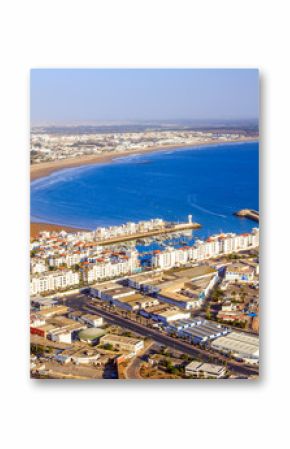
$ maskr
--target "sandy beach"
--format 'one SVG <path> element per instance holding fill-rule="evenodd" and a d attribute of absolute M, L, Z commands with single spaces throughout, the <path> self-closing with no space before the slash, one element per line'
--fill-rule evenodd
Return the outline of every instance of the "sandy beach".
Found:
<path fill-rule="evenodd" d="M 88 156 L 77 158 L 66 159 L 58 161 L 47 162 L 31 165 L 30 173 L 31 177 L 31 181 L 47 176 L 54 172 L 62 169 L 75 167 L 92 164 L 99 164 L 109 162 L 117 158 L 129 156 L 136 154 L 143 154 L 155 152 L 157 151 L 176 150 L 184 148 L 189 148 L 197 146 L 204 146 L 227 143 L 234 143 L 255 141 L 259 138 L 246 138 L 236 140 L 229 140 L 225 142 L 210 141 L 208 142 L 201 141 L 188 145 L 173 145 L 160 147 L 158 146 L 147 149 L 138 149 L 130 151 L 127 151 L 110 154 L 110 153 Z"/>

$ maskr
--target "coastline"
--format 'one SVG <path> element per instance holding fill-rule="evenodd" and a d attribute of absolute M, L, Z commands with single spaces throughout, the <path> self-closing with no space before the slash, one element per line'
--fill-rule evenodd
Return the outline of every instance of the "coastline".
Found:
<path fill-rule="evenodd" d="M 246 138 L 234 140 L 229 140 L 225 142 L 219 142 L 215 141 L 207 142 L 202 141 L 187 145 L 170 145 L 161 147 L 158 146 L 147 149 L 138 149 L 129 151 L 125 151 L 112 154 L 107 153 L 103 155 L 102 154 L 89 156 L 85 156 L 78 158 L 71 158 L 58 161 L 40 163 L 31 165 L 30 170 L 30 182 L 49 175 L 55 172 L 63 169 L 104 163 L 113 161 L 117 158 L 129 156 L 136 154 L 148 154 L 153 152 L 171 150 L 177 150 L 194 147 L 215 145 L 220 144 L 235 143 L 252 142 L 257 141 L 259 137 Z"/>
<path fill-rule="evenodd" d="M 130 156 L 136 154 L 142 154 L 172 150 L 177 151 L 183 149 L 188 149 L 194 147 L 217 145 L 218 144 L 256 142 L 259 138 L 258 136 L 254 138 L 253 137 L 234 140 L 229 140 L 225 142 L 218 142 L 214 141 L 210 142 L 199 142 L 189 145 L 172 145 L 160 147 L 158 146 L 147 149 L 139 149 L 111 154 L 97 155 L 81 157 L 76 159 L 67 159 L 55 162 L 49 162 L 32 165 L 30 168 L 30 181 L 32 181 L 48 176 L 57 171 L 68 168 L 76 168 L 82 166 L 100 164 L 110 162 L 118 158 Z M 89 229 L 82 229 L 71 226 L 41 222 L 33 222 L 30 223 L 30 230 L 31 238 L 35 238 L 39 232 L 46 230 L 51 232 L 55 231 L 59 232 L 62 230 L 69 232 L 74 232 L 85 231 Z"/>

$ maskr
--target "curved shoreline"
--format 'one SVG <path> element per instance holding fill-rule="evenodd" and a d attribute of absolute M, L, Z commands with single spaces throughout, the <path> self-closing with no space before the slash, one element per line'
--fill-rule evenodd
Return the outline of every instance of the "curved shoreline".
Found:
<path fill-rule="evenodd" d="M 147 154 L 160 151 L 187 149 L 195 147 L 232 143 L 245 143 L 258 141 L 258 137 L 254 138 L 247 138 L 235 140 L 230 140 L 223 142 L 212 141 L 210 142 L 198 142 L 188 145 L 171 145 L 160 147 L 154 147 L 147 149 L 135 149 L 137 150 L 119 152 L 112 154 L 107 153 L 102 155 L 85 156 L 78 158 L 70 158 L 55 162 L 47 162 L 31 165 L 30 170 L 30 182 L 40 178 L 45 177 L 55 172 L 63 169 L 83 166 L 88 165 L 92 165 L 110 162 L 117 158 L 130 156 L 136 154 Z"/>
<path fill-rule="evenodd" d="M 31 166 L 31 182 L 50 175 L 55 172 L 69 168 L 77 168 L 82 166 L 108 163 L 120 158 L 127 157 L 134 155 L 143 155 L 149 153 L 166 151 L 171 150 L 175 151 L 197 147 L 231 144 L 240 143 L 257 142 L 259 141 L 258 137 L 254 138 L 247 138 L 236 140 L 229 140 L 225 142 L 201 142 L 189 145 L 179 145 L 151 148 L 146 150 L 144 149 L 122 152 L 112 154 L 98 155 L 74 159 L 66 159 L 61 161 L 36 164 Z M 57 224 L 46 222 L 39 222 L 35 221 L 31 221 L 31 237 L 33 238 L 37 236 L 39 232 L 46 230 L 49 231 L 55 231 L 59 232 L 62 230 L 69 232 L 74 232 L 87 231 L 88 229 L 82 229 L 68 225 Z"/>

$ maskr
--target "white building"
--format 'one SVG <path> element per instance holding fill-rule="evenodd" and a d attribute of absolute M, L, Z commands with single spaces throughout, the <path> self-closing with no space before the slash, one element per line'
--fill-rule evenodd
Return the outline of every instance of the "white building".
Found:
<path fill-rule="evenodd" d="M 200 378 L 204 377 L 205 378 L 211 377 L 216 378 L 221 378 L 225 375 L 226 371 L 225 367 L 214 364 L 204 363 L 197 361 L 191 361 L 185 368 L 185 374 L 188 376 L 192 376 Z"/>
<path fill-rule="evenodd" d="M 103 318 L 97 315 L 91 314 L 81 315 L 81 319 L 84 323 L 88 324 L 93 327 L 99 327 L 103 325 L 104 324 L 103 319 Z"/>
<path fill-rule="evenodd" d="M 213 236 L 204 241 L 197 240 L 194 246 L 190 247 L 185 247 L 177 249 L 170 247 L 163 251 L 155 251 L 152 260 L 152 268 L 168 269 L 182 265 L 183 265 L 189 262 L 193 262 L 218 256 L 224 254 L 229 254 L 236 251 L 254 248 L 259 245 L 259 229 L 253 227 L 252 234 L 247 234 L 237 235 L 232 233 Z"/>
<path fill-rule="evenodd" d="M 35 274 L 38 273 L 42 273 L 46 271 L 47 269 L 46 265 L 45 267 L 45 262 L 40 260 L 34 260 L 32 257 L 30 264 L 31 273 Z"/>
<path fill-rule="evenodd" d="M 234 357 L 241 359 L 254 361 L 258 364 L 259 356 L 259 337 L 254 336 L 239 332 L 232 332 L 226 336 L 221 337 L 216 339 L 211 345 L 212 348 L 218 351 L 226 354 L 230 354 Z"/>
<path fill-rule="evenodd" d="M 32 277 L 30 285 L 30 291 L 31 295 L 36 295 L 40 293 L 65 289 L 69 287 L 79 285 L 79 274 L 69 270 L 65 270 L 65 271 L 49 273 L 45 274 L 41 276 L 36 276 Z"/>
<path fill-rule="evenodd" d="M 71 343 L 72 341 L 71 334 L 73 334 L 69 331 L 64 331 L 60 329 L 59 329 L 55 331 L 50 331 L 48 335 L 52 341 L 64 343 Z"/>
<path fill-rule="evenodd" d="M 228 266 L 227 265 L 225 276 L 225 281 L 233 282 L 234 281 L 247 282 L 251 282 L 254 280 L 255 268 L 252 267 L 244 264 L 238 263 L 234 264 L 232 264 Z"/>
<path fill-rule="evenodd" d="M 90 266 L 84 273 L 84 279 L 89 283 L 102 280 L 111 278 L 118 277 L 128 274 L 132 274 L 138 271 L 139 265 L 138 252 L 135 250 L 129 251 L 125 254 L 121 256 L 115 256 L 107 258 L 101 258 L 97 259 L 96 263 Z"/>
<path fill-rule="evenodd" d="M 78 253 L 71 253 L 73 254 L 68 254 L 61 256 L 51 256 L 48 258 L 48 262 L 49 266 L 54 267 L 59 267 L 63 265 L 66 265 L 67 267 L 71 267 L 80 263 L 81 261 L 81 255 Z"/>

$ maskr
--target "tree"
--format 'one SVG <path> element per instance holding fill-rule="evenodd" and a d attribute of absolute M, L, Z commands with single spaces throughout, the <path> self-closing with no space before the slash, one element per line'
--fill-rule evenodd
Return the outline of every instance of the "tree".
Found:
<path fill-rule="evenodd" d="M 210 320 L 211 318 L 211 313 L 210 306 L 207 306 L 206 313 L 206 319 Z"/>

